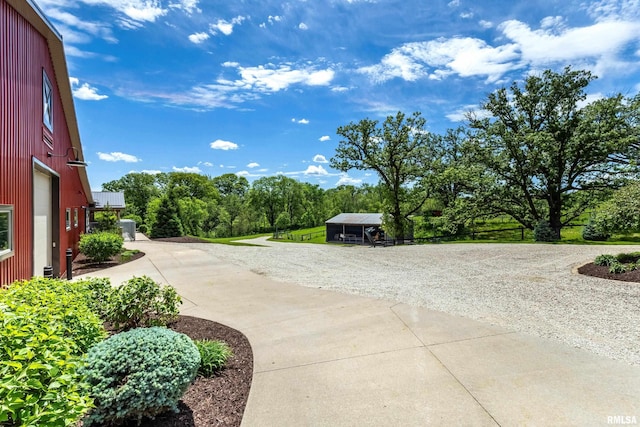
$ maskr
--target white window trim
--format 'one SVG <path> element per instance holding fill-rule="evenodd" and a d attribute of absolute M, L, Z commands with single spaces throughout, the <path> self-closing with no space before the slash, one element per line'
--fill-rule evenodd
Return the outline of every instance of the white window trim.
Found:
<path fill-rule="evenodd" d="M 43 124 L 49 131 L 53 133 L 53 124 L 54 118 L 53 103 L 53 87 L 44 69 L 43 70 L 43 77 L 42 96 L 43 114 L 42 121 L 43 119 Z M 46 113 L 48 109 L 49 114 Z"/>
<path fill-rule="evenodd" d="M 79 216 L 78 208 L 74 208 L 74 215 L 73 220 L 74 224 L 74 228 L 78 228 L 79 222 Z"/>
<path fill-rule="evenodd" d="M 0 249 L 0 261 L 10 257 L 14 255 L 14 209 L 13 205 L 0 205 L 0 213 L 8 213 L 8 249 Z"/>
<path fill-rule="evenodd" d="M 66 229 L 67 231 L 71 230 L 71 208 L 66 208 L 65 213 L 65 219 Z"/>

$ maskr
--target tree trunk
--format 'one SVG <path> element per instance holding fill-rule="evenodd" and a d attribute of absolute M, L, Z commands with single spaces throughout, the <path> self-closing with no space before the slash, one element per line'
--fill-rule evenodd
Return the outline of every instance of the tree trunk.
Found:
<path fill-rule="evenodd" d="M 561 220 L 562 213 L 562 209 L 561 194 L 552 194 L 549 200 L 549 224 L 554 233 L 556 240 L 560 240 L 561 238 L 562 221 Z"/>

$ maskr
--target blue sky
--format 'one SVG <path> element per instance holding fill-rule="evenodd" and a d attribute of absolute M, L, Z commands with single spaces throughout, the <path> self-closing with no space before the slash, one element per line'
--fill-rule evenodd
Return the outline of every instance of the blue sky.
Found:
<path fill-rule="evenodd" d="M 63 36 L 83 146 L 92 188 L 131 172 L 189 171 L 213 176 L 234 172 L 252 181 L 258 177 L 282 174 L 327 188 L 342 184 L 376 183 L 376 176 L 363 171 L 337 172 L 328 163 L 339 141 L 336 128 L 366 118 L 383 120 L 388 114 L 422 112 L 429 130 L 438 133 L 463 124 L 465 111 L 476 110 L 489 92 L 547 68 L 559 70 L 570 64 L 574 69 L 588 69 L 600 77 L 588 87 L 590 100 L 620 92 L 630 97 L 640 91 L 640 2 L 636 0 L 452 0 L 343 0 L 309 1 L 235 0 L 35 0 Z"/>

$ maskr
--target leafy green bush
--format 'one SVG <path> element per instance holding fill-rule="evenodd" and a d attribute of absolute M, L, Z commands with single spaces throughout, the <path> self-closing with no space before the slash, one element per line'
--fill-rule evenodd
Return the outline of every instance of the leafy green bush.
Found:
<path fill-rule="evenodd" d="M 609 266 L 609 272 L 614 274 L 618 274 L 626 272 L 627 270 L 626 266 L 618 261 L 613 261 Z"/>
<path fill-rule="evenodd" d="M 30 281 L 16 282 L 7 289 L 0 291 L 0 424 L 30 426 L 60 426 L 73 425 L 92 405 L 87 385 L 78 371 L 82 364 L 82 354 L 91 346 L 105 338 L 106 334 L 99 318 L 88 308 L 87 301 L 91 298 L 86 285 L 54 279 L 35 278 Z"/>
<path fill-rule="evenodd" d="M 205 377 L 211 377 L 219 370 L 224 367 L 228 359 L 234 355 L 231 349 L 225 342 L 212 340 L 195 340 L 194 343 L 198 349 L 200 354 L 201 360 L 200 366 L 198 370 L 198 374 Z"/>
<path fill-rule="evenodd" d="M 582 235 L 583 239 L 587 241 L 606 241 L 611 235 L 597 228 L 595 224 L 591 221 L 583 228 Z"/>
<path fill-rule="evenodd" d="M 151 227 L 151 238 L 175 237 L 183 235 L 183 228 L 180 220 L 178 216 L 177 209 L 174 203 L 168 197 L 164 197 L 161 201 L 156 216 L 156 218 Z"/>
<path fill-rule="evenodd" d="M 118 225 L 118 220 L 117 213 L 107 204 L 103 211 L 94 213 L 94 218 L 96 221 L 95 230 L 99 232 L 107 232 L 119 235 L 122 233 Z"/>
<path fill-rule="evenodd" d="M 136 249 L 132 250 L 126 250 L 121 253 L 121 260 L 122 262 L 126 262 L 130 261 L 133 256 L 134 255 L 139 253 L 140 251 Z"/>
<path fill-rule="evenodd" d="M 130 419 L 140 422 L 144 416 L 152 418 L 168 410 L 177 411 L 177 403 L 195 377 L 200 363 L 200 355 L 194 343 L 185 335 L 160 327 L 135 329 L 115 335 L 91 348 L 87 354 L 86 365 L 81 371 L 91 386 L 91 395 L 95 400 L 96 406 L 84 420 L 86 426 L 103 423 L 108 425 L 117 424 Z"/>
<path fill-rule="evenodd" d="M 534 240 L 538 242 L 553 242 L 558 240 L 558 237 L 553 230 L 548 222 L 544 220 L 540 220 L 537 224 L 534 229 Z"/>
<path fill-rule="evenodd" d="M 183 301 L 172 286 L 161 286 L 152 279 L 146 276 L 134 277 L 118 287 L 113 288 L 109 296 L 106 319 L 117 329 L 129 329 L 137 327 L 158 326 L 163 326 L 176 319 L 179 312 L 179 305 Z"/>
<path fill-rule="evenodd" d="M 105 320 L 109 295 L 112 289 L 109 278 L 85 278 L 74 281 L 74 285 L 82 289 L 82 293 L 86 296 L 86 303 L 91 310 L 102 319 Z"/>
<path fill-rule="evenodd" d="M 600 266 L 610 266 L 612 263 L 617 261 L 616 257 L 613 255 L 607 254 L 603 254 L 597 256 L 594 261 L 594 264 Z"/>
<path fill-rule="evenodd" d="M 103 262 L 118 254 L 122 251 L 124 241 L 121 235 L 108 232 L 96 232 L 98 233 L 85 234 L 81 236 L 79 248 L 81 252 L 90 259 L 99 263 Z"/>
<path fill-rule="evenodd" d="M 624 263 L 635 263 L 640 257 L 640 252 L 632 252 L 630 253 L 621 253 L 617 255 L 615 257 L 619 262 Z"/>

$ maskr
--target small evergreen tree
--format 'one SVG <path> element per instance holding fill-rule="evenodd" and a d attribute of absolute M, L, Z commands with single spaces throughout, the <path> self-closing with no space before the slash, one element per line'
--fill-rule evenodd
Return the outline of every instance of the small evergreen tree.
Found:
<path fill-rule="evenodd" d="M 182 225 L 178 216 L 176 207 L 168 197 L 164 197 L 161 202 L 157 212 L 155 221 L 152 225 L 151 234 L 151 238 L 178 237 L 183 235 L 183 230 Z"/>

